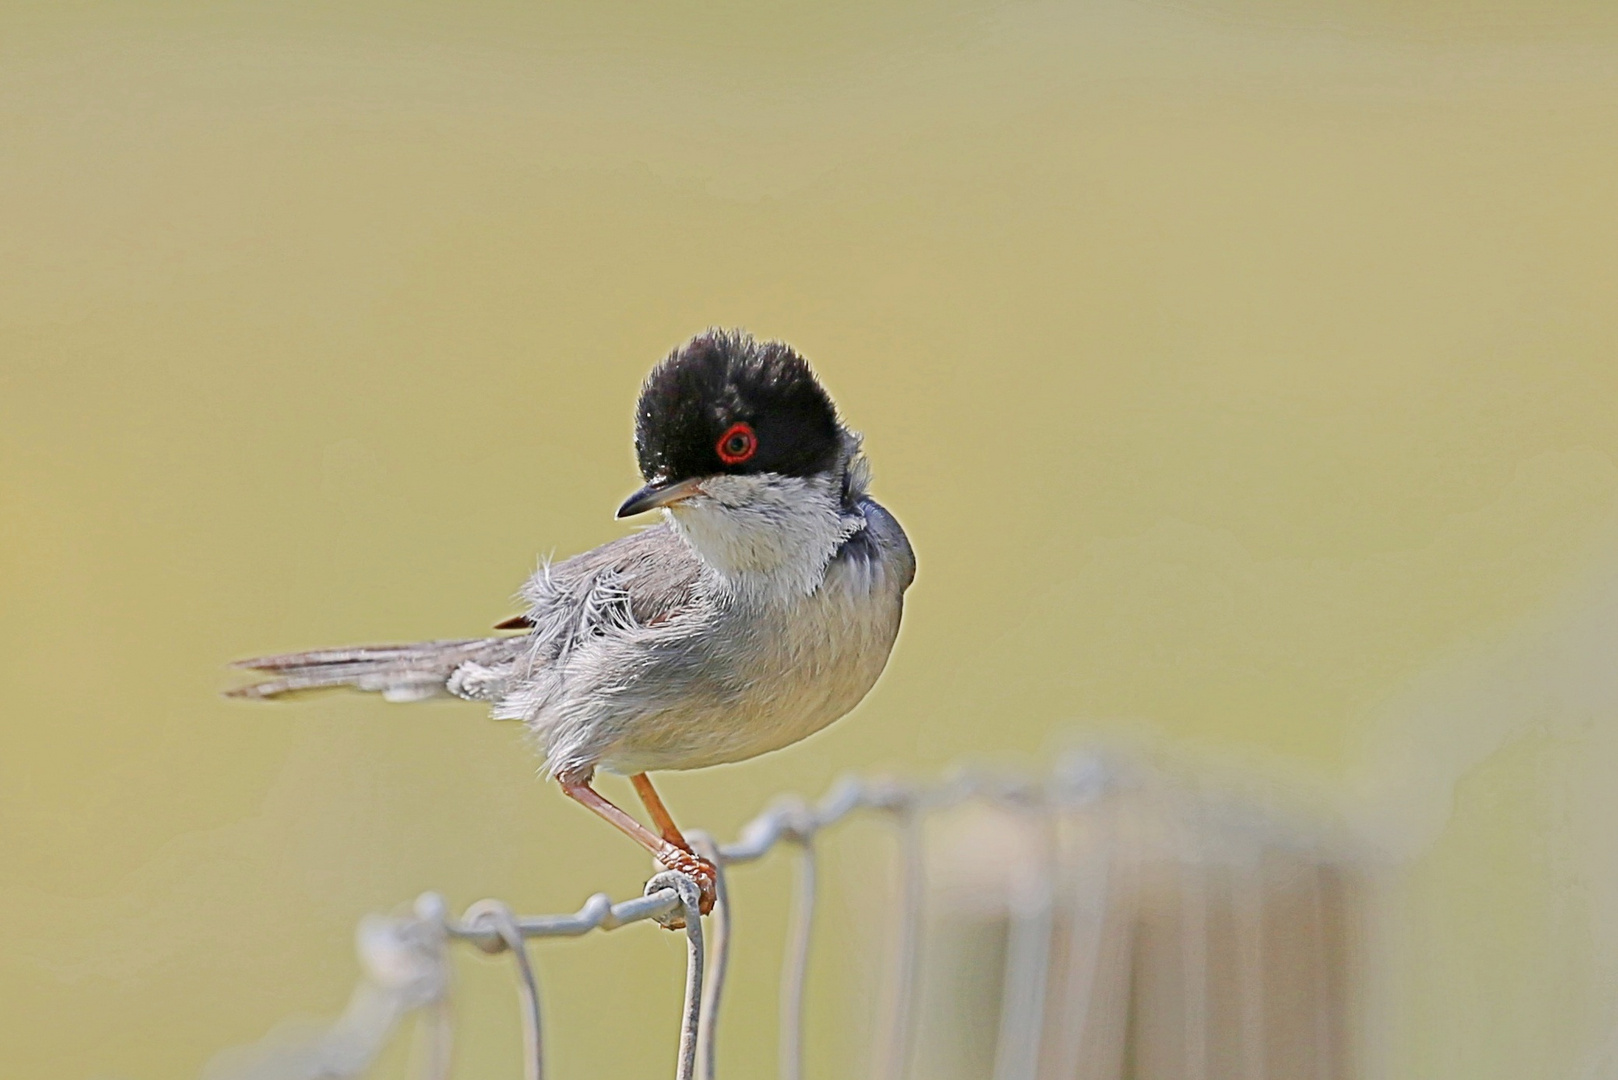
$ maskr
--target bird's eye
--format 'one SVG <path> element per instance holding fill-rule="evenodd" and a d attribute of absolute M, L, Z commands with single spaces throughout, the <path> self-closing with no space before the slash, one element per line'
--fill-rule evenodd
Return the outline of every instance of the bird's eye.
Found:
<path fill-rule="evenodd" d="M 744 422 L 736 422 L 720 438 L 716 446 L 717 453 L 722 462 L 728 465 L 735 465 L 745 462 L 755 454 L 758 444 L 757 436 L 751 426 Z"/>

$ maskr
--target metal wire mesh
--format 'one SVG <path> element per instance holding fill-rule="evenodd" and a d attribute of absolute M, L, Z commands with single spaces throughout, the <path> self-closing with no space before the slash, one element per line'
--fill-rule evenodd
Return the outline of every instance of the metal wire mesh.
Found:
<path fill-rule="evenodd" d="M 1326 926 L 1321 888 L 1342 859 L 1312 838 L 1303 843 L 1268 824 L 1256 832 L 1251 816 L 1208 823 L 1207 812 L 1145 815 L 1105 795 L 1120 790 L 1118 770 L 1088 757 L 1067 759 L 1048 777 L 1037 780 L 969 771 L 934 785 L 846 778 L 816 804 L 785 797 L 756 818 L 728 845 L 696 832 L 692 841 L 718 868 L 718 900 L 704 930 L 695 882 L 675 872 L 659 873 L 642 896 L 619 902 L 596 893 L 574 914 L 518 916 L 499 900 L 482 900 L 454 918 L 436 893 L 422 894 L 408 917 L 366 917 L 356 938 L 365 975 L 341 1018 L 295 1046 L 272 1042 L 231 1052 L 208 1069 L 209 1080 L 308 1080 L 360 1076 L 413 1013 L 427 1045 L 421 1065 L 426 1080 L 448 1080 L 451 1062 L 449 952 L 457 941 L 512 958 L 523 1018 L 525 1075 L 532 1080 L 545 1076 L 540 984 L 527 949 L 535 939 L 579 936 L 647 921 L 684 920 L 687 973 L 674 1075 L 679 1080 L 714 1080 L 718 1019 L 728 966 L 732 899 L 725 872 L 787 846 L 798 852 L 798 870 L 781 969 L 778 1076 L 801 1080 L 805 1069 L 804 1017 L 818 893 L 816 845 L 820 833 L 860 811 L 888 820 L 899 841 L 894 942 L 872 1052 L 872 1072 L 883 1080 L 974 1074 L 970 1052 L 917 1062 L 924 936 L 985 930 L 1000 946 L 998 985 L 987 991 L 956 982 L 954 997 L 986 999 L 993 1010 L 992 1049 L 979 1074 L 999 1080 L 1125 1076 L 1262 1077 L 1275 1074 L 1275 1028 L 1309 1027 L 1308 1072 L 1294 1072 L 1294 1047 L 1285 1074 L 1328 1079 L 1348 1075 L 1340 930 Z M 1265 851 L 1279 843 L 1307 853 L 1315 916 L 1314 943 L 1283 970 L 1265 968 L 1265 887 L 1231 887 L 1218 913 L 1231 932 L 1210 935 L 1209 882 L 1232 867 L 1257 883 Z M 1173 991 L 1150 965 L 1164 935 L 1149 911 L 1165 893 L 1147 883 L 1169 836 L 1177 963 Z M 972 803 L 1003 817 L 989 826 L 946 831 L 947 842 L 928 849 L 926 824 Z M 1173 1012 L 1172 1030 L 1149 1046 L 1151 1028 L 1131 1018 L 1143 1000 Z M 1290 986 L 1291 998 L 1265 999 L 1265 978 Z M 940 1030 L 956 1028 L 945 1000 Z M 1300 1022 L 1286 1002 L 1307 1000 Z M 942 959 L 938 982 L 949 983 L 949 962 Z M 1212 1040 L 1215 1023 L 1236 1034 Z M 982 981 L 981 963 L 965 975 Z"/>

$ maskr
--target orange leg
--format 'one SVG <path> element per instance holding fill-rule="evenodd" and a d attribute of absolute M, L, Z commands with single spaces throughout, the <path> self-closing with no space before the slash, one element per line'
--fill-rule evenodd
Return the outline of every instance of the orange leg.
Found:
<path fill-rule="evenodd" d="M 561 782 L 565 794 L 604 819 L 647 850 L 666 868 L 685 874 L 697 882 L 701 890 L 700 912 L 705 915 L 711 910 L 716 896 L 716 872 L 712 864 L 673 842 L 657 835 L 597 792 L 586 782 Z M 667 811 L 662 811 L 663 820 L 667 820 Z M 673 827 L 670 820 L 667 827 Z"/>
<path fill-rule="evenodd" d="M 646 773 L 632 775 L 629 779 L 664 840 L 688 852 L 694 851 L 673 820 Z"/>

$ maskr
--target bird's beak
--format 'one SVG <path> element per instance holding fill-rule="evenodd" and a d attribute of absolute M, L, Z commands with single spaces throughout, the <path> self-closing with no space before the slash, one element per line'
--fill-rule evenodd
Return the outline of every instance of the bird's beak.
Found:
<path fill-rule="evenodd" d="M 704 493 L 700 485 L 701 478 L 694 478 L 676 482 L 652 482 L 629 497 L 617 511 L 616 518 L 623 518 L 670 505 Z"/>

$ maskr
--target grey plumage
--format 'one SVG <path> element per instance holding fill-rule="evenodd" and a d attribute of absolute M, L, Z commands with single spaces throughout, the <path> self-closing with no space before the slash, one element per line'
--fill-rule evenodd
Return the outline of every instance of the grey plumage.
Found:
<path fill-rule="evenodd" d="M 625 508 L 661 507 L 666 522 L 555 564 L 543 565 L 521 589 L 528 631 L 517 635 L 290 654 L 242 662 L 274 677 L 231 693 L 256 699 L 340 686 L 375 691 L 396 702 L 448 695 L 490 703 L 495 717 L 523 720 L 544 750 L 548 773 L 566 782 L 585 781 L 598 767 L 623 774 L 695 768 L 748 758 L 801 740 L 849 711 L 876 682 L 891 649 L 916 561 L 898 521 L 865 493 L 869 478 L 858 437 L 843 427 L 803 360 L 779 344 L 759 345 L 744 335 L 715 333 L 694 339 L 651 373 L 638 411 L 637 448 L 648 484 Z M 744 456 L 729 455 L 729 439 L 742 429 Z"/>
<path fill-rule="evenodd" d="M 227 697 L 270 699 L 308 691 L 345 688 L 381 693 L 387 700 L 405 702 L 447 695 L 476 700 L 498 700 L 507 689 L 513 672 L 562 663 L 577 646 L 608 633 L 658 623 L 688 604 L 701 566 L 666 524 L 616 540 L 556 564 L 542 565 L 518 594 L 528 605 L 529 634 L 318 650 L 247 659 L 232 666 L 275 674 L 275 678 L 227 691 Z"/>
<path fill-rule="evenodd" d="M 795 741 L 852 708 L 879 674 L 897 629 L 904 590 L 914 576 L 914 560 L 902 529 L 875 501 L 862 496 L 851 509 L 858 525 L 829 558 L 820 588 L 801 598 L 729 589 L 670 524 L 659 525 L 541 569 L 521 589 L 533 628 L 521 635 L 302 652 L 243 661 L 238 666 L 274 674 L 271 680 L 230 691 L 233 696 L 263 699 L 340 686 L 379 693 L 391 701 L 415 701 L 445 695 L 490 702 L 497 718 L 523 720 L 536 730 L 553 776 L 587 775 L 598 763 L 616 772 L 696 767 L 744 758 Z"/>

